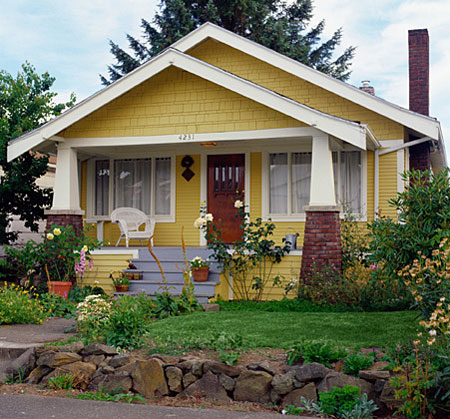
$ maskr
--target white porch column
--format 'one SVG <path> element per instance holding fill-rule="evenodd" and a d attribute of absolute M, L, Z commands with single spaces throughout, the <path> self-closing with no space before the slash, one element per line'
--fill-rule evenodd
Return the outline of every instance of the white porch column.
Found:
<path fill-rule="evenodd" d="M 57 151 L 57 158 L 55 178 L 53 202 L 51 210 L 54 211 L 66 210 L 75 211 L 81 211 L 80 204 L 79 189 L 78 170 L 77 151 L 61 143 L 59 143 Z"/>
<path fill-rule="evenodd" d="M 312 142 L 312 161 L 311 174 L 310 197 L 310 202 L 309 206 L 319 206 L 323 207 L 336 206 L 333 168 L 332 157 L 332 153 L 330 147 L 330 143 L 328 135 L 324 134 L 323 136 L 314 136 Z"/>

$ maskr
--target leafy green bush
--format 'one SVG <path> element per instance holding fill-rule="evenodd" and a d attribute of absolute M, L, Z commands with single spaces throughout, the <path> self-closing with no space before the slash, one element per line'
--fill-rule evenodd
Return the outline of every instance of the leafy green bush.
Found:
<path fill-rule="evenodd" d="M 78 332 L 80 336 L 84 341 L 88 342 L 102 339 L 112 308 L 112 304 L 109 297 L 97 295 L 90 295 L 82 302 L 77 305 L 77 310 Z"/>
<path fill-rule="evenodd" d="M 63 374 L 53 377 L 49 378 L 48 383 L 48 388 L 56 390 L 72 389 L 75 385 L 74 377 L 69 373 L 70 374 Z"/>
<path fill-rule="evenodd" d="M 53 293 L 44 293 L 40 294 L 36 297 L 49 317 L 71 317 L 75 315 L 76 305 L 67 301 L 64 298 Z"/>
<path fill-rule="evenodd" d="M 329 417 L 343 419 L 371 419 L 374 413 L 378 408 L 373 401 L 369 401 L 366 394 L 360 395 L 360 389 L 356 387 L 346 385 L 342 388 L 333 387 L 331 391 L 319 393 L 319 402 L 315 403 L 307 400 L 303 397 L 301 399 L 302 405 L 307 412 L 315 414 L 321 417 Z"/>
<path fill-rule="evenodd" d="M 438 173 L 424 172 L 417 171 L 407 172 L 403 175 L 406 185 L 405 190 L 389 202 L 398 212 L 398 221 L 388 218 L 380 217 L 368 225 L 372 235 L 372 239 L 369 251 L 370 259 L 392 279 L 398 278 L 397 272 L 404 267 L 412 264 L 419 251 L 426 257 L 430 257 L 433 251 L 439 244 L 443 238 L 450 236 L 450 169 L 446 168 Z"/>
<path fill-rule="evenodd" d="M 376 354 L 372 353 L 367 356 L 361 353 L 352 353 L 347 356 L 344 360 L 343 372 L 347 374 L 353 375 L 357 377 L 359 376 L 359 371 L 367 369 L 374 363 L 375 359 L 375 355 Z"/>
<path fill-rule="evenodd" d="M 87 296 L 92 295 L 103 295 L 105 294 L 104 290 L 100 287 L 97 286 L 93 287 L 86 285 L 87 286 L 79 287 L 81 286 L 76 286 L 69 291 L 68 297 L 68 301 L 70 302 L 77 303 L 77 304 L 83 301 Z"/>
<path fill-rule="evenodd" d="M 347 355 L 347 351 L 336 347 L 326 343 L 314 342 L 304 343 L 300 342 L 291 346 L 287 351 L 287 364 L 291 365 L 302 360 L 305 363 L 317 362 L 331 368 L 331 363 L 343 358 Z"/>
<path fill-rule="evenodd" d="M 10 385 L 18 383 L 24 383 L 27 376 L 27 368 L 21 367 L 19 367 L 15 373 L 10 374 L 4 379 L 4 383 Z"/>
<path fill-rule="evenodd" d="M 176 296 L 172 295 L 167 291 L 160 293 L 155 293 L 156 297 L 154 304 L 153 313 L 155 317 L 159 319 L 166 318 L 172 316 L 176 316 L 185 313 L 189 313 L 200 309 L 201 307 L 198 303 L 196 299 L 184 294 L 180 296 Z"/>
<path fill-rule="evenodd" d="M 31 297 L 29 291 L 15 285 L 9 285 L 5 282 L 2 288 L 0 286 L 0 324 L 38 324 L 43 322 L 47 316 L 46 312 L 39 302 Z"/>
<path fill-rule="evenodd" d="M 76 396 L 77 399 L 85 400 L 106 401 L 118 402 L 133 403 L 139 403 L 146 404 L 144 397 L 139 394 L 125 393 L 121 393 L 112 395 L 101 391 L 95 392 L 90 392 L 88 391 L 83 393 Z"/>

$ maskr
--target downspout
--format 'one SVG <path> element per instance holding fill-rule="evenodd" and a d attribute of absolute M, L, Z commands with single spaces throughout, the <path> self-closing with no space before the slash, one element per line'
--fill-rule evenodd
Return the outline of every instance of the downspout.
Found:
<path fill-rule="evenodd" d="M 374 184 L 374 209 L 375 213 L 374 216 L 376 220 L 378 217 L 379 195 L 379 157 L 390 153 L 400 151 L 415 145 L 423 143 L 429 141 L 433 140 L 429 137 L 424 137 L 419 139 L 402 144 L 404 145 L 394 147 L 381 151 L 380 152 L 380 148 L 375 149 L 374 164 L 374 175 L 375 179 Z"/>

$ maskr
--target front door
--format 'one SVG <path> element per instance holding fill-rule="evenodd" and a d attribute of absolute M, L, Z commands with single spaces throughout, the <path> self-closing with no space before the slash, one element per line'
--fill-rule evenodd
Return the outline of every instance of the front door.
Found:
<path fill-rule="evenodd" d="M 245 154 L 231 154 L 229 155 L 208 155 L 208 212 L 212 213 L 214 217 L 214 223 L 219 226 L 223 232 L 223 240 L 227 243 L 231 243 L 241 238 L 240 219 L 236 215 L 238 211 L 233 205 L 237 199 L 244 200 L 244 178 L 245 158 Z"/>

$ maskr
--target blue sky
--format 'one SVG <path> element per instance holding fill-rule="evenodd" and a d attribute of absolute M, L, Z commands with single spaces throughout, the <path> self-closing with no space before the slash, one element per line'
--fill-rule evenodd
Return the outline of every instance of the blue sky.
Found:
<path fill-rule="evenodd" d="M 99 73 L 106 74 L 106 65 L 112 62 L 108 44 L 109 38 L 126 48 L 126 32 L 139 37 L 141 17 L 151 20 L 158 0 L 75 0 L 70 2 L 57 0 L 0 0 L 0 68 L 14 74 L 19 70 L 21 64 L 27 59 L 40 73 L 47 71 L 56 78 L 54 88 L 60 95 L 61 100 L 66 100 L 73 91 L 80 101 L 101 88 Z M 329 36 L 337 28 L 342 26 L 344 30 L 342 48 L 353 44 L 357 49 L 349 82 L 359 87 L 362 80 L 370 80 L 376 91 L 377 95 L 404 107 L 408 106 L 407 51 L 407 29 L 428 28 L 430 37 L 430 114 L 441 121 L 447 148 L 450 153 L 450 31 L 450 0 L 321 0 L 315 0 L 314 23 L 324 18 L 326 22 L 325 36 Z"/>

